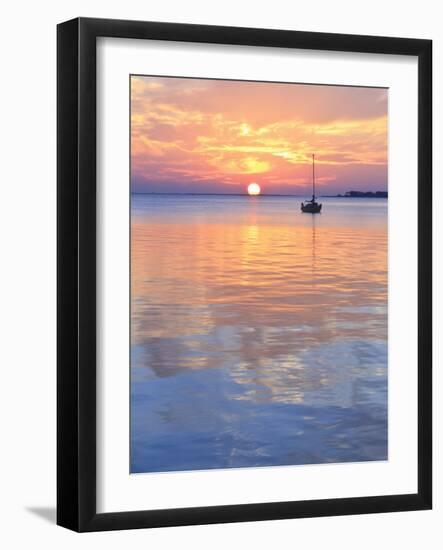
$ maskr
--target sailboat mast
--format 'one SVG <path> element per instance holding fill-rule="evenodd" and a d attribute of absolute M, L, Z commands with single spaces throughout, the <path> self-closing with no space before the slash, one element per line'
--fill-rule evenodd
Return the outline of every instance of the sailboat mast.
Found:
<path fill-rule="evenodd" d="M 315 200 L 315 154 L 312 154 L 312 173 L 313 191 L 313 200 Z"/>

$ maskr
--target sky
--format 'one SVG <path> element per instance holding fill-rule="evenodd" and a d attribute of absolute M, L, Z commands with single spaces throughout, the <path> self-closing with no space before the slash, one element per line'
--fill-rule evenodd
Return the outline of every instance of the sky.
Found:
<path fill-rule="evenodd" d="M 131 76 L 131 192 L 181 193 L 245 193 L 248 185 L 254 182 L 260 185 L 262 194 L 310 194 L 312 182 L 312 154 L 315 153 L 317 194 L 334 194 L 354 190 L 372 191 L 387 190 L 387 111 L 388 89 L 373 88 L 180 78 Z"/>

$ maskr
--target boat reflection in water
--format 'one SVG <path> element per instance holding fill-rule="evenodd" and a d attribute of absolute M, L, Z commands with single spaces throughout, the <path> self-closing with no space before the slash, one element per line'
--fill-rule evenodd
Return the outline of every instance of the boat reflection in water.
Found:
<path fill-rule="evenodd" d="M 131 380 L 131 472 L 143 472 L 379 460 L 387 459 L 387 201 L 382 199 L 325 199 L 327 216 L 304 216 L 289 197 L 193 196 L 157 195 L 132 195 Z"/>

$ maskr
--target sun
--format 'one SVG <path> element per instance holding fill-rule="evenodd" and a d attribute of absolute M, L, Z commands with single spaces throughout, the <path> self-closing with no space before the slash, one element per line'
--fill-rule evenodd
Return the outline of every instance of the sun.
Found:
<path fill-rule="evenodd" d="M 256 183 L 250 183 L 248 186 L 247 190 L 249 195 L 253 196 L 258 195 L 261 193 L 261 189 L 259 185 Z"/>

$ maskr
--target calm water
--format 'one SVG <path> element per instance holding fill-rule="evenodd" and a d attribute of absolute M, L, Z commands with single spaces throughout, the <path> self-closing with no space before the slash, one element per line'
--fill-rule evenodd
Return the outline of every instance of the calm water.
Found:
<path fill-rule="evenodd" d="M 132 195 L 132 219 L 131 472 L 143 472 L 376 460 L 387 459 L 387 201 L 382 199 L 322 199 L 324 212 L 317 217 L 299 212 L 299 198 L 212 196 Z"/>

